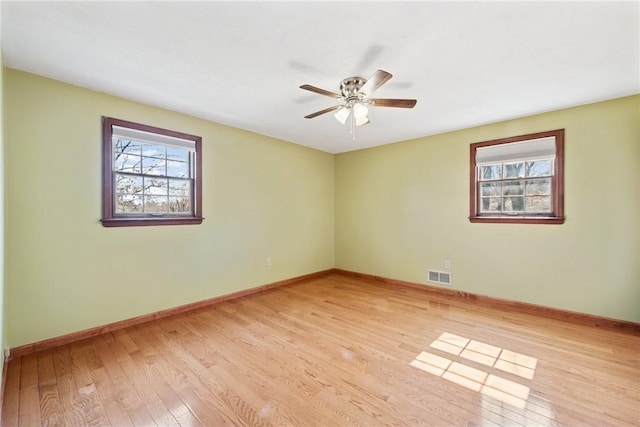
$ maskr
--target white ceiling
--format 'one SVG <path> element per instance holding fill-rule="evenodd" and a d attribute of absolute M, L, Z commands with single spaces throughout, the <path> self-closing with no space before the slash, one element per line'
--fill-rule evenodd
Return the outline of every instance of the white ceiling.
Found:
<path fill-rule="evenodd" d="M 640 2 L 628 2 L 188 2 L 1 2 L 1 40 L 5 65 L 80 86 L 161 107 L 333 153 L 370 147 L 612 98 L 640 93 Z M 336 100 L 299 89 L 305 83 L 338 92 L 341 79 L 352 76 L 368 77 L 377 69 L 387 70 L 395 76 L 374 94 L 381 98 L 417 98 L 415 109 L 371 108 L 371 124 L 357 129 L 356 139 L 330 114 L 304 120 L 305 115 L 336 104 Z"/>

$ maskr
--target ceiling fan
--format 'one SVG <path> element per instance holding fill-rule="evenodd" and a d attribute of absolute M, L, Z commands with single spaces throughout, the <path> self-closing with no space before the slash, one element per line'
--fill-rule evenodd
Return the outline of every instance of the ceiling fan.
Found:
<path fill-rule="evenodd" d="M 369 123 L 368 112 L 368 106 L 379 107 L 412 108 L 416 105 L 417 100 L 413 99 L 404 99 L 370 98 L 370 95 L 377 89 L 387 82 L 393 75 L 383 70 L 378 70 L 368 79 L 357 77 L 350 77 L 343 79 L 340 85 L 340 94 L 306 84 L 299 87 L 306 90 L 333 98 L 341 100 L 342 104 L 333 106 L 313 113 L 304 117 L 310 119 L 334 111 L 336 119 L 344 125 L 350 117 L 352 126 L 361 126 Z"/>

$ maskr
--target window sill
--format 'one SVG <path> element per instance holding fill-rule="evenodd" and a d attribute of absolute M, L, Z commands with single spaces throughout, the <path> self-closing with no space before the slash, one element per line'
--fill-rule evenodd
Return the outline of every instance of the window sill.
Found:
<path fill-rule="evenodd" d="M 523 224 L 563 224 L 566 218 L 562 217 L 540 217 L 528 216 L 530 217 L 522 216 L 474 216 L 469 218 L 470 222 L 475 223 L 500 223 Z"/>
<path fill-rule="evenodd" d="M 143 226 L 179 225 L 194 225 L 201 224 L 204 218 L 202 217 L 185 217 L 171 218 L 164 217 L 160 218 L 105 218 L 101 219 L 101 222 L 104 227 L 120 227 Z"/>

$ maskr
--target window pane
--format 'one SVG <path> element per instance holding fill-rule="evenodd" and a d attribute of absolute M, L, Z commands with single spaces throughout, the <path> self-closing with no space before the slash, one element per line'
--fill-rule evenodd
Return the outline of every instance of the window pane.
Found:
<path fill-rule="evenodd" d="M 150 158 L 142 158 L 142 173 L 150 175 L 159 175 L 166 176 L 166 161 L 162 159 Z"/>
<path fill-rule="evenodd" d="M 189 158 L 189 151 L 187 150 L 177 148 L 173 147 L 167 147 L 166 154 L 167 152 L 167 159 L 170 160 L 175 160 L 187 162 Z"/>
<path fill-rule="evenodd" d="M 527 176 L 530 177 L 545 176 L 549 176 L 553 175 L 553 163 L 551 159 L 546 160 L 539 160 L 527 162 Z"/>
<path fill-rule="evenodd" d="M 501 179 L 501 169 L 502 171 L 501 165 L 490 165 L 488 166 L 481 166 L 480 177 L 480 181 L 485 181 Z"/>
<path fill-rule="evenodd" d="M 141 173 L 141 157 L 125 154 L 116 154 L 114 158 L 114 171 L 118 172 Z"/>
<path fill-rule="evenodd" d="M 511 182 L 503 182 L 502 186 L 503 190 L 503 195 L 524 195 L 524 181 L 513 181 Z"/>
<path fill-rule="evenodd" d="M 151 157 L 163 159 L 165 158 L 166 149 L 165 146 L 158 145 L 142 144 L 142 155 L 146 157 Z"/>
<path fill-rule="evenodd" d="M 159 178 L 144 178 L 145 190 L 145 194 L 154 195 L 168 195 L 168 180 Z"/>
<path fill-rule="evenodd" d="M 539 195 L 551 195 L 551 178 L 542 178 L 544 179 L 528 180 L 526 182 L 526 196 Z"/>
<path fill-rule="evenodd" d="M 116 193 L 122 193 L 135 194 L 142 193 L 143 183 L 142 177 L 131 176 L 127 175 L 116 174 Z"/>
<path fill-rule="evenodd" d="M 501 183 L 482 183 L 481 186 L 481 195 L 482 197 L 493 196 L 500 196 L 501 194 Z"/>
<path fill-rule="evenodd" d="M 139 142 L 127 140 L 118 139 L 114 147 L 114 151 L 116 155 L 124 153 L 128 154 L 141 155 L 141 145 Z"/>
<path fill-rule="evenodd" d="M 116 199 L 116 204 L 115 208 L 117 213 L 136 213 L 142 211 L 142 196 L 132 195 L 118 195 Z"/>
<path fill-rule="evenodd" d="M 503 203 L 503 212 L 524 212 L 524 197 L 519 196 L 513 197 L 505 197 Z"/>
<path fill-rule="evenodd" d="M 481 212 L 489 213 L 492 212 L 501 212 L 501 197 L 491 197 L 489 198 L 483 198 L 481 205 Z"/>
<path fill-rule="evenodd" d="M 180 196 L 190 196 L 191 181 L 185 180 L 169 180 L 169 195 Z"/>
<path fill-rule="evenodd" d="M 150 213 L 163 213 L 168 212 L 168 198 L 165 196 L 144 196 L 144 211 Z"/>
<path fill-rule="evenodd" d="M 551 212 L 551 196 L 535 196 L 531 197 L 526 197 L 526 212 L 536 212 L 540 213 L 547 212 Z"/>
<path fill-rule="evenodd" d="M 167 176 L 185 178 L 190 178 L 189 169 L 189 164 L 185 162 L 173 161 L 167 161 Z"/>
<path fill-rule="evenodd" d="M 169 208 L 170 212 L 190 212 L 191 208 L 190 197 L 169 197 Z"/>
<path fill-rule="evenodd" d="M 520 162 L 516 163 L 504 163 L 504 179 L 515 178 L 519 178 L 524 177 L 525 170 L 524 166 L 524 162 Z"/>

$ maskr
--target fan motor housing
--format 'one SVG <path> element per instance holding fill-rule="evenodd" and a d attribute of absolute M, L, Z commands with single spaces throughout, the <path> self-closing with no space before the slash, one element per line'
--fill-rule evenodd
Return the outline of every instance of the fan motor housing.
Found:
<path fill-rule="evenodd" d="M 340 86 L 340 90 L 342 95 L 347 101 L 356 99 L 360 99 L 363 95 L 359 93 L 360 88 L 365 84 L 367 80 L 361 77 L 350 77 L 342 80 Z"/>

